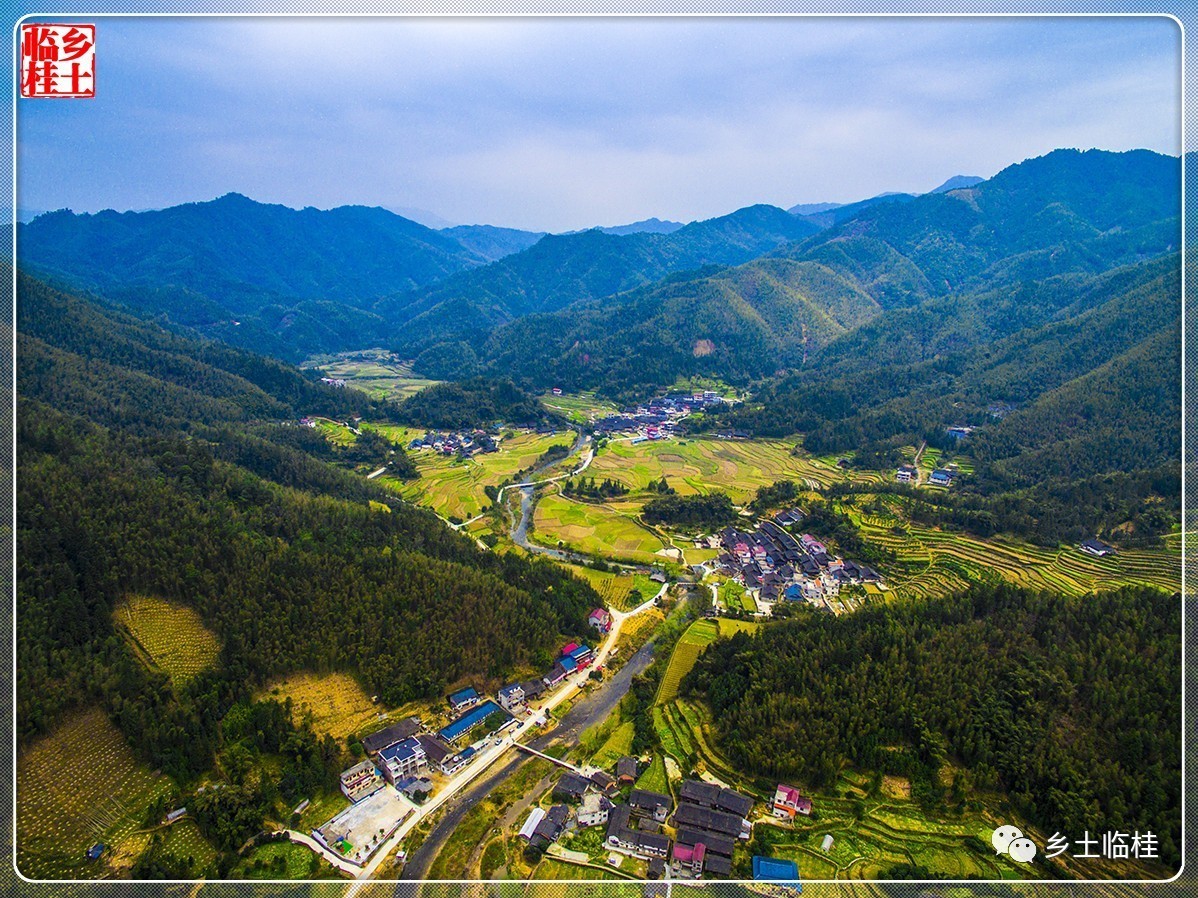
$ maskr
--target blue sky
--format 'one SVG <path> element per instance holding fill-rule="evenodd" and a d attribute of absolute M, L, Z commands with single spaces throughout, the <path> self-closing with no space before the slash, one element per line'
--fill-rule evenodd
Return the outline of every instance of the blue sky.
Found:
<path fill-rule="evenodd" d="M 22 209 L 153 209 L 236 191 L 262 201 L 326 208 L 349 203 L 427 209 L 454 223 L 487 223 L 541 230 L 563 230 L 659 217 L 686 221 L 718 215 L 749 204 L 851 201 L 886 191 L 926 192 L 953 174 L 992 175 L 1006 165 L 1062 147 L 1180 151 L 1179 32 L 1165 19 L 107 19 L 98 18 L 96 100 L 18 102 L 18 199 Z"/>

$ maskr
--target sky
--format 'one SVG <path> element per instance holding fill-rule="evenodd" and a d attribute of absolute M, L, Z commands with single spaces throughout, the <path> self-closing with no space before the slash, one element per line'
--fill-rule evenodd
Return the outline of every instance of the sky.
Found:
<path fill-rule="evenodd" d="M 352 204 L 431 211 L 448 223 L 481 223 L 555 232 L 652 218 L 688 221 L 716 216 L 756 203 L 850 202 L 886 191 L 926 192 L 956 174 L 990 176 L 1009 165 L 1063 147 L 1180 152 L 1180 36 L 1176 24 L 1163 18 L 887 19 L 744 18 L 604 19 L 97 18 L 95 100 L 18 100 L 18 206 L 25 210 L 155 209 L 237 192 L 263 202 L 323 208 Z"/>

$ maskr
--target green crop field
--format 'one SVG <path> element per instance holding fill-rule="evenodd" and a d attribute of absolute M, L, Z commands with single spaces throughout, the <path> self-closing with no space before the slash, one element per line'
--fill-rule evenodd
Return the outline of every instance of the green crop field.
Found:
<path fill-rule="evenodd" d="M 606 769 L 614 765 L 618 758 L 630 754 L 635 728 L 633 721 L 628 721 L 622 723 L 613 730 L 605 741 L 590 759 L 590 763 L 602 769 Z"/>
<path fill-rule="evenodd" d="M 675 647 L 666 670 L 663 675 L 655 701 L 656 705 L 663 705 L 671 701 L 676 697 L 679 683 L 695 664 L 701 651 L 719 636 L 719 626 L 714 621 L 707 619 L 693 622 L 679 639 Z"/>
<path fill-rule="evenodd" d="M 549 392 L 540 397 L 542 403 L 548 408 L 564 415 L 574 423 L 585 424 L 597 417 L 604 417 L 617 414 L 619 409 L 609 401 L 597 399 L 593 393 L 586 392 L 556 396 Z"/>
<path fill-rule="evenodd" d="M 419 480 L 403 481 L 383 475 L 377 481 L 412 502 L 429 507 L 445 518 L 464 520 L 472 519 L 491 504 L 484 491 L 487 486 L 497 486 L 517 473 L 530 467 L 550 446 L 573 443 L 573 437 L 571 433 L 544 434 L 517 432 L 509 438 L 500 441 L 499 451 L 462 459 L 425 450 L 410 453 L 420 474 Z M 423 435 L 424 430 L 375 426 L 381 433 L 406 445 L 413 436 Z"/>
<path fill-rule="evenodd" d="M 112 877 L 129 866 L 148 842 L 148 836 L 138 833 L 148 807 L 171 788 L 169 781 L 138 761 L 116 728 L 100 710 L 92 710 L 70 717 L 49 734 L 19 753 L 17 765 L 17 863 L 22 874 L 33 879 L 95 879 Z M 99 861 L 88 862 L 85 851 L 97 841 L 110 847 Z"/>
<path fill-rule="evenodd" d="M 560 541 L 582 553 L 649 563 L 661 562 L 663 557 L 655 554 L 666 546 L 661 539 L 635 521 L 635 515 L 639 510 L 638 504 L 625 501 L 596 505 L 571 500 L 557 493 L 547 493 L 537 503 L 534 516 L 535 530 L 531 536 L 536 542 L 552 547 Z"/>
<path fill-rule="evenodd" d="M 627 441 L 612 441 L 598 453 L 586 474 L 599 480 L 609 478 L 618 481 L 632 490 L 639 490 L 664 476 L 679 494 L 705 493 L 717 489 L 727 492 L 738 504 L 752 500 L 757 488 L 785 479 L 826 486 L 846 479 L 845 472 L 803 453 L 794 455 L 794 441 L 764 440 L 734 441 L 710 439 L 672 439 L 634 443 Z"/>
<path fill-rule="evenodd" d="M 348 385 L 368 393 L 376 399 L 398 401 L 439 382 L 414 375 L 409 364 L 397 359 L 383 349 L 342 354 L 338 356 L 308 360 L 302 367 L 316 367 L 327 377 L 344 379 Z"/>
<path fill-rule="evenodd" d="M 640 775 L 635 784 L 635 788 L 657 792 L 663 794 L 670 794 L 669 784 L 664 759 L 661 755 L 655 755 L 651 763 Z"/>
<path fill-rule="evenodd" d="M 149 665 L 167 673 L 176 685 L 182 685 L 215 662 L 220 650 L 220 645 L 215 635 L 205 627 L 198 614 L 190 608 L 154 597 L 134 595 L 129 597 L 116 608 L 114 616 L 117 623 L 131 640 L 138 655 Z"/>
<path fill-rule="evenodd" d="M 305 846 L 286 841 L 268 843 L 254 847 L 243 857 L 235 868 L 231 878 L 255 880 L 299 880 L 315 878 L 324 879 L 339 879 L 340 875 L 333 867 Z"/>
<path fill-rule="evenodd" d="M 216 860 L 217 852 L 200 832 L 195 822 L 189 817 L 185 817 L 162 830 L 164 847 L 172 855 L 181 859 L 191 858 L 197 870 L 202 870 Z"/>

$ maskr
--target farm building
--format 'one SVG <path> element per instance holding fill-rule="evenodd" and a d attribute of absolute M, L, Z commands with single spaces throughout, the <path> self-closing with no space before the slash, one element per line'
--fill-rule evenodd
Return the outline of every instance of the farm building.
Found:
<path fill-rule="evenodd" d="M 590 777 L 591 784 L 602 793 L 606 795 L 611 795 L 618 791 L 619 786 L 615 778 L 604 771 L 595 771 Z"/>
<path fill-rule="evenodd" d="M 345 797 L 352 802 L 356 802 L 372 794 L 384 786 L 384 782 L 373 762 L 368 759 L 340 773 L 340 788 Z"/>
<path fill-rule="evenodd" d="M 558 804 L 551 807 L 535 828 L 529 844 L 545 849 L 559 838 L 564 830 L 570 813 L 565 805 Z"/>
<path fill-rule="evenodd" d="M 617 760 L 616 767 L 616 777 L 620 785 L 630 785 L 635 782 L 637 775 L 637 764 L 636 760 L 628 756 L 622 756 Z"/>
<path fill-rule="evenodd" d="M 755 803 L 753 799 L 733 790 L 697 780 L 686 780 L 682 784 L 679 794 L 680 804 L 685 803 L 733 814 L 741 818 L 748 818 Z"/>
<path fill-rule="evenodd" d="M 796 814 L 810 815 L 812 808 L 811 800 L 801 795 L 795 787 L 779 783 L 774 796 L 772 810 L 773 816 L 783 819 L 793 819 Z"/>
<path fill-rule="evenodd" d="M 930 474 L 928 482 L 933 485 L 942 486 L 950 486 L 954 478 L 953 472 L 946 469 L 936 469 Z"/>
<path fill-rule="evenodd" d="M 480 697 L 476 690 L 472 687 L 467 687 L 449 695 L 447 699 L 452 711 L 456 713 L 478 702 Z"/>
<path fill-rule="evenodd" d="M 520 683 L 523 694 L 523 701 L 527 703 L 540 696 L 545 691 L 545 685 L 542 679 L 533 679 L 521 684 Z"/>
<path fill-rule="evenodd" d="M 580 801 L 591 785 L 589 778 L 567 771 L 553 788 L 553 796 L 554 800 L 575 802 Z"/>
<path fill-rule="evenodd" d="M 617 805 L 609 813 L 607 836 L 607 847 L 621 850 L 639 857 L 647 858 L 656 857 L 664 858 L 668 856 L 670 844 L 669 838 L 660 834 L 645 832 L 630 825 L 630 814 L 631 810 L 629 805 Z"/>
<path fill-rule="evenodd" d="M 532 836 L 540 822 L 545 816 L 545 809 L 538 807 L 533 808 L 518 834 L 527 841 L 531 840 Z"/>
<path fill-rule="evenodd" d="M 641 789 L 633 789 L 630 793 L 628 803 L 631 812 L 639 816 L 650 817 L 660 823 L 665 821 L 673 808 L 673 801 L 670 796 Z"/>
<path fill-rule="evenodd" d="M 829 834 L 825 835 L 821 843 L 821 850 L 826 853 L 831 849 L 834 843 L 833 837 Z"/>
<path fill-rule="evenodd" d="M 362 739 L 363 747 L 368 755 L 377 755 L 378 752 L 387 747 L 415 735 L 422 727 L 421 721 L 415 717 L 409 717 L 393 725 L 372 734 Z"/>
<path fill-rule="evenodd" d="M 1079 547 L 1083 552 L 1096 557 L 1101 557 L 1116 554 L 1116 548 L 1097 539 L 1089 539 L 1082 542 Z"/>
<path fill-rule="evenodd" d="M 678 829 L 691 828 L 714 834 L 735 838 L 743 836 L 747 838 L 748 823 L 738 815 L 682 802 L 678 807 L 673 818 L 674 824 Z"/>
<path fill-rule="evenodd" d="M 902 465 L 896 471 L 895 478 L 897 482 L 904 483 L 918 482 L 918 469 L 911 465 Z"/>

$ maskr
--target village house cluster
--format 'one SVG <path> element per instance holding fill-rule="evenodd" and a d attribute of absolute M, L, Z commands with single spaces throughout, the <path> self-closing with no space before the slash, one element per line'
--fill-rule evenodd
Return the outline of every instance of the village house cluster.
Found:
<path fill-rule="evenodd" d="M 674 433 L 682 421 L 693 413 L 721 405 L 727 401 L 714 390 L 691 393 L 671 393 L 652 399 L 646 404 L 626 409 L 618 414 L 596 419 L 592 425 L 595 436 L 609 436 L 620 433 L 634 433 L 633 442 L 662 439 Z"/>
<path fill-rule="evenodd" d="M 564 835 L 594 826 L 606 826 L 603 845 L 611 865 L 618 865 L 623 855 L 646 861 L 648 878 L 657 879 L 668 873 L 673 879 L 696 879 L 732 876 L 734 853 L 751 838 L 753 826 L 750 820 L 756 803 L 752 797 L 712 783 L 691 779 L 681 782 L 677 804 L 670 795 L 633 787 L 638 773 L 638 760 L 625 756 L 616 760 L 614 777 L 603 769 L 588 772 L 574 767 L 563 775 L 552 791 L 550 808 L 533 808 L 518 834 L 533 848 L 543 852 Z M 789 786 L 779 785 L 779 796 L 775 796 L 773 813 L 780 817 L 777 807 L 798 808 L 797 813 L 810 814 L 811 802 Z M 797 878 L 797 867 L 770 865 L 767 858 L 754 858 L 754 867 L 770 871 L 771 877 L 755 872 L 757 878 Z"/>
<path fill-rule="evenodd" d="M 805 601 L 827 610 L 833 610 L 829 599 L 836 596 L 843 585 L 881 582 L 881 575 L 866 565 L 832 555 L 824 544 L 807 533 L 797 539 L 778 524 L 778 520 L 791 527 L 802 520 L 803 514 L 797 510 L 780 513 L 774 520 L 763 520 L 753 532 L 730 527 L 721 532 L 717 542 L 722 551 L 716 561 L 719 569 L 740 581 L 758 604 L 771 605 L 779 600 Z"/>
<path fill-rule="evenodd" d="M 481 430 L 458 432 L 443 432 L 429 431 L 422 437 L 412 439 L 407 448 L 412 451 L 430 450 L 448 456 L 457 455 L 461 457 L 471 457 L 478 454 L 497 452 L 498 445 L 494 435 Z"/>

